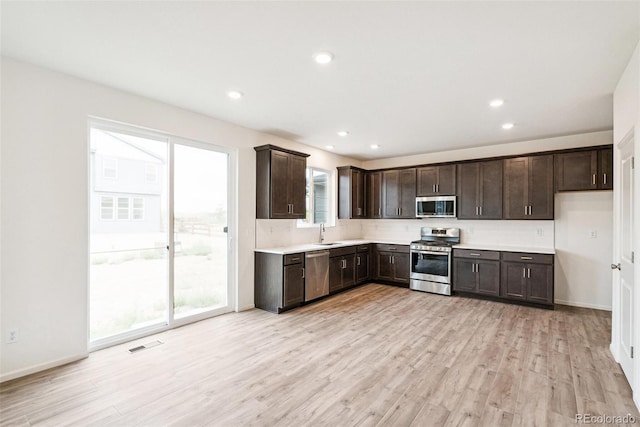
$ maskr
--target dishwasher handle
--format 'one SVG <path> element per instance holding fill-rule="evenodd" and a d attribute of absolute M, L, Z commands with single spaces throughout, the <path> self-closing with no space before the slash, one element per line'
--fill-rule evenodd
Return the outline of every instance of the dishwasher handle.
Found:
<path fill-rule="evenodd" d="M 328 256 L 330 252 L 327 250 L 323 251 L 319 251 L 305 253 L 307 254 L 305 256 L 307 259 L 320 257 L 324 256 Z"/>

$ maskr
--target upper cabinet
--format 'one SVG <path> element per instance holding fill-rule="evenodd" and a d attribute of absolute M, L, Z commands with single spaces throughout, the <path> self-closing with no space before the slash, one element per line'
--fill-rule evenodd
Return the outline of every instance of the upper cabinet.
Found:
<path fill-rule="evenodd" d="M 256 151 L 256 219 L 304 219 L 306 215 L 306 158 L 310 155 L 270 145 L 254 147 Z"/>
<path fill-rule="evenodd" d="M 367 218 L 376 219 L 382 218 L 382 172 L 367 172 L 366 175 L 365 185 L 366 189 L 366 210 Z"/>
<path fill-rule="evenodd" d="M 350 166 L 338 167 L 338 216 L 340 219 L 359 218 L 364 218 L 367 216 L 366 201 L 366 187 L 365 172 L 361 169 Z"/>
<path fill-rule="evenodd" d="M 457 219 L 502 219 L 503 175 L 503 160 L 492 160 L 494 161 L 472 162 L 459 164 L 457 168 L 457 178 L 458 200 L 457 208 L 458 212 Z"/>
<path fill-rule="evenodd" d="M 428 196 L 444 196 L 456 194 L 456 164 L 435 166 L 429 166 L 417 168 L 417 197 Z"/>
<path fill-rule="evenodd" d="M 387 170 L 382 172 L 382 193 L 383 197 L 382 210 L 384 218 L 415 218 L 416 177 L 416 168 L 409 169 Z"/>
<path fill-rule="evenodd" d="M 605 148 L 556 154 L 555 159 L 556 181 L 556 190 L 560 192 L 565 191 L 606 190 L 613 188 L 613 151 L 611 147 Z"/>
<path fill-rule="evenodd" d="M 554 160 L 552 155 L 521 157 L 504 160 L 504 219 L 553 219 L 554 212 L 553 169 Z"/>

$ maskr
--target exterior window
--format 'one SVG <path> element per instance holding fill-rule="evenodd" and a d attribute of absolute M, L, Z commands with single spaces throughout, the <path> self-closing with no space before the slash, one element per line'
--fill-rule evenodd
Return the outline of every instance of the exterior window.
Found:
<path fill-rule="evenodd" d="M 152 164 L 146 164 L 145 167 L 145 179 L 147 183 L 151 183 L 156 184 L 158 181 L 158 169 L 156 165 Z"/>
<path fill-rule="evenodd" d="M 109 196 L 101 196 L 100 201 L 100 220 L 114 220 L 114 198 Z"/>
<path fill-rule="evenodd" d="M 143 220 L 144 218 L 144 199 L 142 198 L 133 198 L 132 201 L 132 219 L 135 220 Z"/>
<path fill-rule="evenodd" d="M 118 197 L 117 200 L 117 219 L 120 220 L 129 220 L 130 216 L 129 207 L 129 198 L 127 197 Z"/>
<path fill-rule="evenodd" d="M 117 159 L 109 158 L 102 158 L 102 174 L 103 178 L 108 179 L 117 179 L 118 171 L 118 164 Z"/>
<path fill-rule="evenodd" d="M 330 224 L 334 221 L 330 214 L 331 195 L 330 193 L 332 186 L 330 185 L 331 175 L 329 171 L 315 168 L 307 168 L 306 173 L 306 218 L 298 222 L 299 225 Z"/>

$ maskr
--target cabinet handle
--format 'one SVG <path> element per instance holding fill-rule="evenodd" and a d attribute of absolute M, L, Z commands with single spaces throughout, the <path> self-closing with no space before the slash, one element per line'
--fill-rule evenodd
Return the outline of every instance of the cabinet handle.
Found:
<path fill-rule="evenodd" d="M 361 260 L 359 255 L 357 258 L 357 265 L 360 266 L 361 264 Z"/>
<path fill-rule="evenodd" d="M 436 184 L 436 192 L 440 193 L 439 192 L 439 184 Z"/>
<path fill-rule="evenodd" d="M 395 264 L 395 256 L 392 256 L 392 264 Z"/>
<path fill-rule="evenodd" d="M 389 264 L 392 264 L 393 263 L 392 259 L 392 255 L 389 255 Z"/>
<path fill-rule="evenodd" d="M 526 269 L 527 268 L 523 267 L 523 278 L 526 278 Z"/>
<path fill-rule="evenodd" d="M 361 208 L 357 208 L 357 214 L 360 215 L 361 215 L 362 208 L 361 210 Z"/>
<path fill-rule="evenodd" d="M 479 216 L 479 208 L 477 205 L 475 211 L 476 216 Z"/>
<path fill-rule="evenodd" d="M 525 216 L 528 215 L 528 211 L 527 206 L 524 206 L 524 214 Z"/>
<path fill-rule="evenodd" d="M 475 272 L 475 263 L 472 263 L 472 272 Z"/>
<path fill-rule="evenodd" d="M 394 247 L 389 247 L 388 250 L 391 251 L 395 251 L 398 250 Z"/>
<path fill-rule="evenodd" d="M 596 183 L 596 174 L 593 174 L 592 177 L 592 185 L 595 185 Z"/>
<path fill-rule="evenodd" d="M 378 216 L 381 217 L 381 208 L 379 208 L 378 211 Z"/>
<path fill-rule="evenodd" d="M 483 208 L 481 205 L 479 208 L 480 216 L 484 215 L 483 214 L 482 210 Z"/>
<path fill-rule="evenodd" d="M 605 184 L 606 186 L 607 182 L 607 175 L 605 172 L 603 175 L 603 184 Z"/>
<path fill-rule="evenodd" d="M 293 263 L 301 260 L 300 259 L 299 257 L 295 257 L 297 258 L 292 258 L 290 259 L 291 263 Z"/>
<path fill-rule="evenodd" d="M 528 213 L 530 217 L 532 214 L 532 207 L 533 206 L 529 205 Z"/>
<path fill-rule="evenodd" d="M 436 184 L 433 184 L 432 188 L 433 186 L 433 192 L 436 192 Z"/>
<path fill-rule="evenodd" d="M 521 256 L 521 258 L 520 256 L 521 260 L 533 260 L 533 257 L 525 256 Z"/>
<path fill-rule="evenodd" d="M 481 256 L 481 254 L 479 253 L 469 253 L 469 256 Z"/>
<path fill-rule="evenodd" d="M 531 271 L 529 267 L 527 270 L 527 277 L 530 278 L 531 276 Z"/>
<path fill-rule="evenodd" d="M 304 280 L 305 276 L 305 269 L 304 267 L 300 270 L 302 270 L 302 277 Z"/>
<path fill-rule="evenodd" d="M 480 272 L 479 271 L 479 264 L 476 263 L 476 265 L 475 263 L 476 267 L 475 270 L 476 268 L 476 273 Z"/>

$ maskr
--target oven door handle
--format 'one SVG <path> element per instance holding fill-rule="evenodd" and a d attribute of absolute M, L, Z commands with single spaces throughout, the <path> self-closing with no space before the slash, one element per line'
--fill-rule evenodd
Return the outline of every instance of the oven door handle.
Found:
<path fill-rule="evenodd" d="M 411 251 L 414 253 L 421 254 L 436 255 L 443 256 L 447 256 L 447 258 L 450 254 L 450 252 L 440 252 L 428 251 L 420 250 Z"/>

